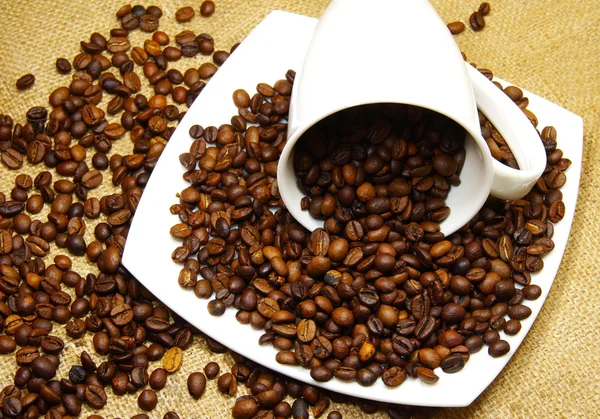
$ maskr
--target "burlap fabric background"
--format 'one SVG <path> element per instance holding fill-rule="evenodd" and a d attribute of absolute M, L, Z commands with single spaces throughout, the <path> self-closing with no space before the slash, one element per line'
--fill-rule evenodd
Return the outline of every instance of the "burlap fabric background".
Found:
<path fill-rule="evenodd" d="M 456 38 L 461 48 L 474 63 L 493 70 L 496 75 L 539 94 L 582 116 L 585 122 L 584 163 L 576 215 L 570 240 L 559 273 L 543 310 L 522 347 L 492 385 L 468 408 L 438 410 L 438 417 L 464 418 L 469 417 L 507 418 L 518 417 L 597 417 L 600 400 L 600 386 L 596 374 L 600 366 L 598 308 L 600 301 L 598 262 L 600 243 L 600 192 L 599 112 L 597 98 L 600 93 L 600 37 L 597 29 L 600 13 L 596 0 L 494 1 L 484 32 L 476 33 L 469 30 Z M 62 56 L 71 59 L 79 50 L 79 41 L 89 39 L 89 34 L 97 30 L 106 35 L 117 23 L 114 13 L 125 2 L 121 0 L 89 1 L 1 0 L 2 26 L 0 30 L 0 113 L 8 113 L 21 123 L 27 109 L 34 105 L 48 105 L 47 96 L 55 87 L 68 84 L 70 77 L 59 75 L 54 66 L 55 59 Z M 209 20 L 198 15 L 189 24 L 177 24 L 173 17 L 178 7 L 190 4 L 198 10 L 200 1 L 156 0 L 165 12 L 159 26 L 172 36 L 186 28 L 215 36 L 217 49 L 227 49 L 240 40 L 273 9 L 281 9 L 316 17 L 320 15 L 329 2 L 325 0 L 268 1 L 216 0 L 217 11 Z M 159 405 L 150 417 L 159 418 L 169 409 L 177 410 L 183 418 L 209 417 L 228 418 L 233 399 L 217 394 L 215 382 L 210 382 L 202 399 L 196 402 L 186 393 L 185 380 L 190 372 L 200 370 L 210 360 L 218 360 L 224 369 L 231 365 L 231 357 L 211 354 L 200 339 L 186 352 L 182 370 L 170 377 L 167 387 L 159 393 Z M 433 3 L 445 21 L 466 20 L 479 4 L 478 0 L 438 0 Z M 116 398 L 109 394 L 109 405 L 100 413 L 107 417 L 129 417 L 140 412 L 133 396 Z M 67 346 L 60 372 L 64 376 L 84 348 L 92 353 L 90 339 L 71 341 L 57 325 L 58 334 L 65 339 Z M 11 382 L 14 369 L 14 354 L 0 358 L 0 383 L 2 387 Z M 19 93 L 15 87 L 16 78 L 28 72 L 34 73 L 37 80 L 33 89 Z M 0 191 L 9 194 L 15 174 L 2 167 L 0 171 Z M 346 417 L 357 418 L 365 415 L 355 406 L 335 405 Z M 128 154 L 132 143 L 124 139 L 114 144 L 117 152 Z M 75 260 L 75 269 L 84 274 L 92 269 L 82 257 Z M 148 35 L 135 31 L 131 45 L 141 45 Z M 107 181 L 102 189 L 94 192 L 96 196 L 111 191 Z M 182 60 L 177 68 L 193 66 L 193 60 Z M 370 59 L 357 53 L 357 61 Z M 368 36 L 358 28 L 356 36 Z M 204 59 L 196 57 L 194 66 Z M 35 173 L 30 167 L 22 172 Z"/>

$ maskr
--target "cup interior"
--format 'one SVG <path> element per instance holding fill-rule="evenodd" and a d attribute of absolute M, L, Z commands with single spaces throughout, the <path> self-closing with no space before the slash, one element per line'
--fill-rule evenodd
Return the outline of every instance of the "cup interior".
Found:
<path fill-rule="evenodd" d="M 306 197 L 306 185 L 301 186 L 297 174 L 299 153 L 313 152 L 315 159 L 328 157 L 339 144 L 331 144 L 328 136 L 324 134 L 323 126 L 339 128 L 349 138 L 345 139 L 352 144 L 362 144 L 372 148 L 372 132 L 352 126 L 358 119 L 359 114 L 367 109 L 374 111 L 381 110 L 382 119 L 400 115 L 400 122 L 413 118 L 419 113 L 427 116 L 434 125 L 447 124 L 448 138 L 450 134 L 462 136 L 462 147 L 465 151 L 460 151 L 457 175 L 445 198 L 445 205 L 450 208 L 450 216 L 440 221 L 441 231 L 447 235 L 459 229 L 471 220 L 483 205 L 488 196 L 492 179 L 491 158 L 483 140 L 478 132 L 469 132 L 463 127 L 445 116 L 430 110 L 410 105 L 385 103 L 362 105 L 340 111 L 328 116 L 302 132 L 294 132 L 288 141 L 288 146 L 284 149 L 279 163 L 278 184 L 281 195 L 288 209 L 297 221 L 311 231 L 324 226 L 324 220 L 313 217 L 309 211 L 301 209 L 301 200 Z M 436 138 L 440 133 L 427 131 L 428 126 L 419 126 L 420 133 L 409 133 L 409 142 L 413 142 L 417 148 L 422 144 L 434 145 L 433 153 L 449 152 L 450 148 L 443 143 L 449 141 L 446 137 Z M 385 185 L 404 176 L 400 172 L 376 177 L 376 184 Z M 374 147 L 389 145 L 389 139 Z M 417 194 L 416 200 L 422 198 L 422 194 Z M 439 174 L 432 170 L 431 176 Z M 398 136 L 395 130 L 392 136 Z"/>

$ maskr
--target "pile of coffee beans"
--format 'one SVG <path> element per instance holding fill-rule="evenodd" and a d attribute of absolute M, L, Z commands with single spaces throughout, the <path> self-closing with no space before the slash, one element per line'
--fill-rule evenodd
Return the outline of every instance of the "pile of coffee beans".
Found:
<path fill-rule="evenodd" d="M 399 385 L 407 374 L 432 383 L 436 378 L 432 367 L 438 359 L 446 371 L 459 370 L 481 339 L 497 356 L 508 349 L 498 332 L 519 333 L 519 319 L 529 315 L 521 300 L 538 298 L 541 288 L 529 284 L 529 272 L 542 268 L 540 256 L 552 249 L 552 225 L 565 214 L 560 191 L 569 162 L 556 147 L 556 130 L 548 126 L 540 134 L 549 158 L 547 171 L 527 198 L 510 204 L 491 200 L 466 230 L 447 238 L 426 229 L 414 244 L 383 213 L 356 219 L 352 226 L 363 231 L 362 239 L 352 243 L 339 228 L 344 220 L 308 235 L 281 206 L 276 180 L 277 158 L 285 142 L 287 115 L 294 71 L 272 86 L 261 82 L 252 96 L 240 89 L 232 95 L 240 113 L 220 128 L 195 126 L 189 133 L 194 140 L 189 154 L 181 157 L 191 188 L 173 210 L 182 220 L 171 234 L 184 240 L 173 259 L 185 264 L 178 282 L 205 298 L 216 296 L 209 309 L 217 315 L 231 305 L 238 308 L 238 320 L 266 329 L 261 344 L 271 343 L 280 350 L 280 360 L 309 366 L 317 380 L 342 376 L 368 383 L 380 376 L 389 385 Z M 81 415 L 85 405 L 100 410 L 111 397 L 134 393 L 141 409 L 152 413 L 160 404 L 160 393 L 181 367 L 186 351 L 201 334 L 154 298 L 120 263 L 130 223 L 154 167 L 183 113 L 179 107 L 189 106 L 232 51 L 215 50 L 213 37 L 186 29 L 172 37 L 157 29 L 164 12 L 158 6 L 126 5 L 117 11 L 118 25 L 106 36 L 96 32 L 80 44 L 82 52 L 72 59 L 57 58 L 56 71 L 70 77 L 49 96 L 50 111 L 39 105 L 28 110 L 22 123 L 0 114 L 0 160 L 5 168 L 16 171 L 12 190 L 0 192 L 0 353 L 14 358 L 14 382 L 0 390 L 1 417 L 71 417 Z M 187 377 L 189 397 L 201 400 L 212 379 L 225 397 L 235 397 L 233 417 L 322 417 L 330 408 L 330 401 L 355 403 L 367 414 L 385 408 L 393 419 L 428 413 L 428 409 L 388 406 L 329 393 L 262 369 L 235 353 L 235 365 L 226 372 L 214 361 Z M 56 335 L 62 329 L 71 340 L 90 339 L 94 354 L 83 351 L 64 377 L 59 373 L 66 343 Z M 425 296 L 430 298 L 427 318 L 434 318 L 438 344 L 419 340 L 411 329 L 419 303 L 425 308 Z M 213 58 L 183 71 L 168 67 L 172 62 L 200 55 Z M 132 152 L 122 155 L 113 151 L 113 142 L 129 137 Z M 128 34 L 138 29 L 151 35 L 141 46 L 132 45 Z M 389 228 L 385 239 L 371 240 L 380 216 Z M 408 357 L 394 351 L 410 334 L 414 351 Z M 19 90 L 32 87 L 36 77 L 28 73 L 17 82 Z M 214 2 L 204 1 L 198 11 L 203 18 L 214 14 Z M 444 289 L 444 305 L 437 304 L 429 290 L 440 286 Z M 225 353 L 228 348 L 202 336 L 213 353 Z M 386 271 L 393 251 L 404 272 Z M 435 279 L 422 259 L 428 253 L 438 268 Z M 83 258 L 91 262 L 90 272 L 76 271 L 74 265 Z M 404 328 L 391 330 L 384 322 L 397 315 Z M 455 316 L 463 309 L 465 320 L 450 325 L 442 316 Z M 358 208 L 336 202 L 336 211 L 345 214 Z M 486 271 L 483 281 L 468 273 L 476 267 Z M 362 251 L 355 264 L 345 264 L 347 255 Z M 463 345 L 449 347 L 458 334 L 464 338 Z M 196 14 L 186 8 L 170 18 Z M 327 419 L 341 419 L 338 411 L 329 411 Z M 328 217 L 327 206 L 319 206 L 319 216 Z M 165 412 L 164 419 L 178 419 L 178 413 Z M 475 288 L 454 292 L 467 284 L 462 276 Z M 525 98 L 516 101 L 527 112 Z M 407 200 L 420 205 L 413 193 Z M 242 382 L 248 395 L 239 395 Z M 98 192 L 111 184 L 107 195 Z M 503 313 L 512 318 L 503 324 Z M 133 418 L 149 418 L 144 412 Z M 324 172 L 338 173 L 333 166 Z M 97 413 L 87 418 L 102 419 Z"/>
<path fill-rule="evenodd" d="M 125 5 L 116 13 L 120 26 L 111 30 L 108 38 L 97 32 L 81 43 L 81 52 L 72 61 L 62 57 L 56 60 L 56 71 L 69 77 L 64 86 L 57 87 L 48 99 L 52 111 L 40 106 L 31 107 L 21 124 L 8 115 L 0 115 L 0 160 L 5 168 L 16 171 L 12 190 L 0 193 L 0 354 L 14 357 L 14 382 L 0 390 L 0 417 L 72 417 L 81 415 L 85 408 L 102 409 L 110 396 L 136 395 L 139 409 L 153 413 L 160 405 L 161 391 L 167 385 L 170 375 L 180 373 L 185 351 L 199 338 L 205 339 L 211 352 L 224 353 L 228 349 L 205 337 L 161 304 L 120 263 L 131 221 L 150 174 L 183 113 L 179 107 L 191 104 L 231 52 L 215 50 L 212 36 L 184 30 L 173 38 L 156 28 L 164 12 L 155 6 Z M 305 417 L 320 417 L 329 409 L 330 397 L 316 388 L 271 373 L 233 353 L 236 364 L 227 372 L 213 361 L 188 377 L 189 397 L 201 400 L 208 380 L 229 397 L 239 397 L 238 383 L 257 399 L 255 403 L 246 395 L 231 403 L 236 417 Z M 79 351 L 79 362 L 67 366 L 68 375 L 60 377 L 65 346 L 76 347 L 57 336 L 61 330 L 72 340 L 89 339 L 94 352 Z M 366 413 L 386 408 L 394 415 L 411 411 L 401 406 L 386 406 L 335 395 L 337 402 L 356 402 Z M 169 67 L 171 62 L 199 55 L 213 58 L 199 66 L 193 64 L 184 72 Z M 136 29 L 153 34 L 140 46 L 131 45 L 128 34 Z M 127 137 L 132 144 L 131 153 L 123 155 L 114 152 L 113 143 Z M 214 12 L 214 2 L 204 1 L 199 13 L 206 17 Z M 89 272 L 74 270 L 83 257 L 92 264 Z M 165 419 L 176 419 L 180 416 L 172 411 L 164 413 Z M 27 76 L 18 86 L 31 84 L 34 76 Z M 110 185 L 108 195 L 99 194 L 100 187 Z M 334 410 L 329 417 L 338 419 L 341 415 Z M 282 114 L 288 111 L 282 104 L 277 108 Z M 141 92 L 148 87 L 153 93 L 147 96 Z M 133 418 L 149 418 L 143 412 Z M 87 418 L 102 419 L 97 413 Z"/>
<path fill-rule="evenodd" d="M 366 234 L 371 242 L 384 242 L 390 229 L 383 216 L 391 211 L 405 222 L 421 220 L 432 221 L 429 230 L 439 231 L 439 223 L 448 217 L 450 210 L 443 202 L 451 186 L 460 184 L 459 174 L 465 159 L 464 141 L 466 133 L 458 124 L 439 114 L 409 106 L 390 104 L 364 106 L 346 110 L 329 117 L 315 125 L 304 134 L 294 151 L 294 166 L 300 189 L 307 196 L 303 203 L 313 217 L 326 220 L 325 228 L 329 233 L 340 234 L 342 230 L 351 243 L 361 241 Z M 335 255 L 338 262 L 344 255 Z M 417 142 L 415 137 L 428 139 Z M 411 235 L 420 233 L 406 231 Z"/>
<path fill-rule="evenodd" d="M 209 313 L 217 316 L 233 305 L 239 322 L 266 330 L 259 343 L 272 345 L 278 349 L 277 362 L 310 368 L 313 380 L 323 382 L 336 378 L 369 386 L 381 378 L 386 386 L 397 387 L 409 376 L 430 384 L 437 382 L 436 368 L 452 374 L 461 370 L 471 355 L 486 346 L 491 357 L 504 356 L 511 348 L 499 332 L 515 335 L 532 310 L 523 303 L 540 297 L 541 288 L 531 283 L 531 274 L 544 268 L 542 256 L 553 250 L 553 224 L 564 216 L 561 188 L 569 162 L 556 147 L 556 129 L 547 126 L 540 135 L 547 154 L 548 168 L 526 198 L 508 202 L 489 197 L 481 211 L 459 231 L 445 238 L 438 224 L 450 213 L 444 199 L 450 187 L 457 184 L 464 157 L 464 131 L 451 121 L 420 108 L 396 105 L 372 105 L 343 111 L 317 124 L 302 137 L 295 149 L 294 165 L 300 188 L 306 195 L 301 204 L 314 217 L 325 220 L 324 227 L 309 233 L 291 217 L 280 198 L 276 176 L 279 155 L 285 145 L 287 112 L 295 73 L 291 71 L 272 85 L 259 83 L 254 94 L 239 89 L 232 94 L 239 113 L 218 128 L 193 126 L 189 133 L 192 140 L 190 150 L 179 157 L 189 184 L 170 211 L 179 217 L 170 234 L 183 242 L 173 251 L 172 260 L 183 265 L 178 280 L 181 287 L 193 290 L 200 299 L 214 297 L 208 304 Z M 501 138 L 482 114 L 483 136 L 496 142 Z M 503 90 L 518 103 L 522 98 L 514 87 Z M 538 122 L 522 101 L 522 108 L 535 126 Z"/>

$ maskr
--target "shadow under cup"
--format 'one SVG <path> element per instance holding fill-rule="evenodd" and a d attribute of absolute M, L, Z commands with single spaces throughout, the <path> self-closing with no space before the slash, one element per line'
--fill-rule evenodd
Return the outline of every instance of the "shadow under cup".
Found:
<path fill-rule="evenodd" d="M 384 188 L 397 179 L 404 179 L 412 185 L 408 196 L 415 207 L 420 201 L 425 208 L 429 199 L 443 198 L 451 214 L 439 222 L 442 231 L 446 236 L 458 230 L 470 221 L 484 204 L 490 190 L 492 179 L 491 156 L 483 156 L 482 147 L 487 147 L 479 132 L 477 140 L 463 127 L 446 116 L 427 109 L 405 104 L 386 103 L 362 105 L 342 110 L 326 117 L 301 133 L 292 133 L 298 138 L 291 150 L 284 150 L 279 163 L 286 181 L 279 180 L 280 193 L 293 217 L 310 231 L 323 227 L 326 217 L 316 212 L 314 206 L 309 210 L 301 209 L 301 201 L 308 196 L 312 199 L 329 194 L 335 196 L 345 181 L 327 169 L 348 164 L 365 169 L 366 156 L 377 155 L 385 162 L 379 172 L 357 177 L 353 187 L 357 188 L 365 181 L 372 183 L 378 192 L 377 196 L 385 196 Z M 453 176 L 443 176 L 437 172 L 432 161 L 433 156 L 440 154 L 453 156 L 457 163 L 457 170 Z M 354 220 L 365 216 L 362 203 L 357 198 L 354 204 L 347 206 L 354 209 Z M 420 209 L 405 222 L 429 220 L 431 213 L 420 214 Z M 401 139 L 406 143 L 406 155 L 401 157 L 398 144 Z M 307 169 L 316 164 L 322 168 L 315 183 L 315 169 Z M 442 197 L 443 187 L 444 180 L 449 188 L 447 194 Z M 431 166 L 431 170 L 417 167 L 420 160 L 424 163 L 420 166 Z M 429 184 L 434 185 L 423 191 Z M 395 213 L 396 218 L 402 214 Z"/>

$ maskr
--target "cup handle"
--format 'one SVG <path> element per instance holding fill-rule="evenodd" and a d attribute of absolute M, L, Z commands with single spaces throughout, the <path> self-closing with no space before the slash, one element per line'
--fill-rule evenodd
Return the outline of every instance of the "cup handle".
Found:
<path fill-rule="evenodd" d="M 530 191 L 542 174 L 546 166 L 546 156 L 540 136 L 536 129 L 522 111 L 510 98 L 470 64 L 466 63 L 467 71 L 470 78 L 478 108 L 494 125 L 501 134 L 513 153 L 519 165 L 519 170 L 511 168 L 493 158 L 493 181 L 490 194 L 500 199 L 511 200 L 520 199 Z"/>

